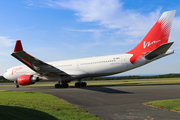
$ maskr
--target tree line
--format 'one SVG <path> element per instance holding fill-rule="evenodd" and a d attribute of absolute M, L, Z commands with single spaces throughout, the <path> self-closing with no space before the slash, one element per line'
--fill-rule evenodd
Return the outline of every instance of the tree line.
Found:
<path fill-rule="evenodd" d="M 151 76 L 140 76 L 136 75 L 128 76 L 122 76 L 108 77 L 96 77 L 86 78 L 82 79 L 82 81 L 95 80 L 93 81 L 106 80 L 121 80 L 136 79 L 148 79 L 163 78 L 180 78 L 180 74 L 174 74 L 170 73 L 172 74 L 157 75 Z M 8 82 L 12 82 L 14 81 L 10 81 L 6 79 L 2 76 L 0 76 L 0 83 Z"/>
<path fill-rule="evenodd" d="M 145 76 L 136 75 L 128 76 L 124 76 L 110 77 L 101 77 L 87 78 L 83 79 L 84 81 L 89 80 L 96 80 L 94 81 L 99 80 L 121 80 L 136 79 L 148 79 L 163 78 L 180 78 L 180 74 L 171 74 L 173 73 L 169 74 L 159 75 L 147 76 L 149 75 Z"/>

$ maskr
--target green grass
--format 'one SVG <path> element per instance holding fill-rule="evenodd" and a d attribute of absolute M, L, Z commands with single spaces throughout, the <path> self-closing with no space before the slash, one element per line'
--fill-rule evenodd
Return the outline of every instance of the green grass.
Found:
<path fill-rule="evenodd" d="M 0 119 L 5 120 L 15 120 L 13 119 L 22 120 L 44 120 L 76 120 L 100 120 L 100 118 L 88 113 L 84 110 L 80 108 L 74 106 L 62 100 L 61 100 L 54 96 L 47 94 L 35 92 L 0 92 Z"/>
<path fill-rule="evenodd" d="M 180 111 L 180 99 L 175 99 L 171 100 L 167 100 L 155 101 L 148 102 L 143 104 L 152 106 L 167 110 Z"/>

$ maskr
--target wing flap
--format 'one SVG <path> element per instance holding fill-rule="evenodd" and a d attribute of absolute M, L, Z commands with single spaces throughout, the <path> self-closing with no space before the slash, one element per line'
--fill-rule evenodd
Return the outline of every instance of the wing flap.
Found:
<path fill-rule="evenodd" d="M 154 50 L 145 54 L 144 57 L 148 60 L 150 60 L 156 57 L 161 54 L 166 53 L 166 52 L 171 46 L 174 42 L 169 42 L 171 43 L 167 43 L 163 44 Z"/>

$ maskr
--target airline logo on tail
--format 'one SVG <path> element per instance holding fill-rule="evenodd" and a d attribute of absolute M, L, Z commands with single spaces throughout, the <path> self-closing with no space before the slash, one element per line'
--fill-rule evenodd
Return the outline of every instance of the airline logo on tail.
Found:
<path fill-rule="evenodd" d="M 153 42 L 149 41 L 146 43 L 146 41 L 144 41 L 143 48 L 146 49 L 144 48 L 148 47 L 153 44 L 160 42 L 162 40 L 157 40 L 159 41 L 151 41 Z"/>

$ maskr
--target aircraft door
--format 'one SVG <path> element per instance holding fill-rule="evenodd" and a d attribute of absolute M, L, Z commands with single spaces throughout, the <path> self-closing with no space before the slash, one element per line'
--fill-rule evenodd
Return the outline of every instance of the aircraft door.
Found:
<path fill-rule="evenodd" d="M 127 56 L 123 55 L 120 57 L 121 65 L 124 69 L 127 69 L 127 64 L 126 57 Z"/>

